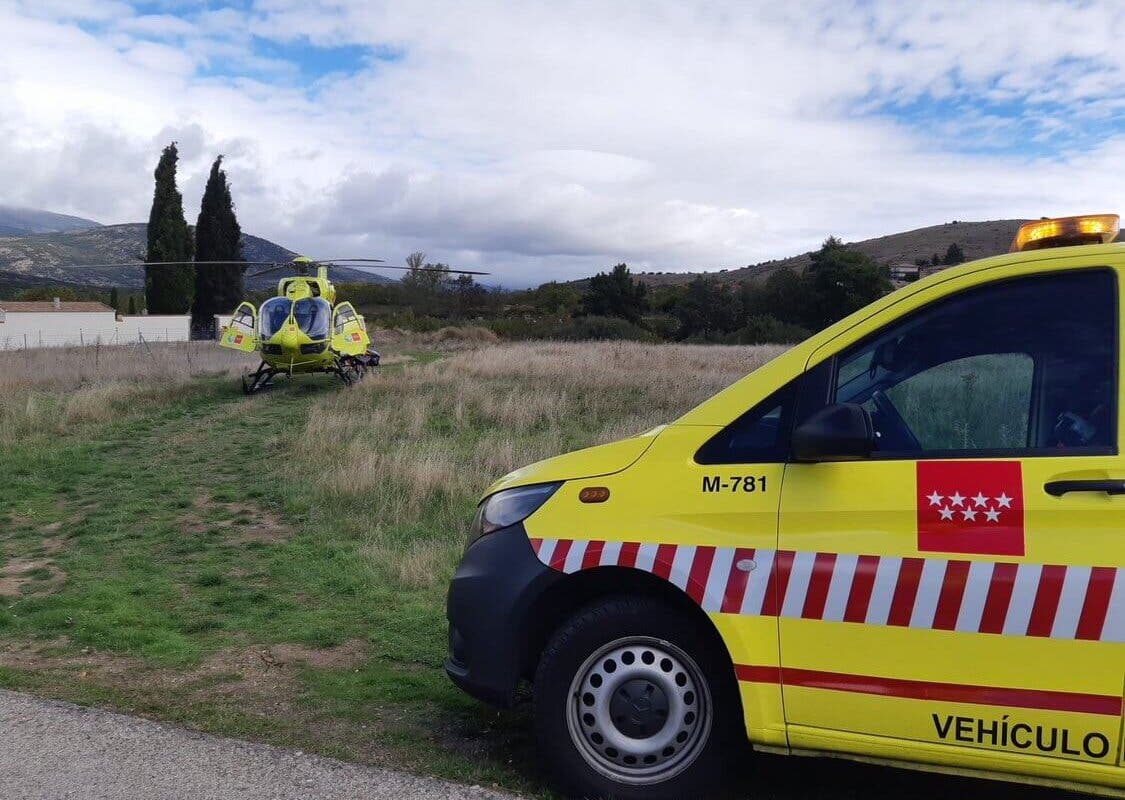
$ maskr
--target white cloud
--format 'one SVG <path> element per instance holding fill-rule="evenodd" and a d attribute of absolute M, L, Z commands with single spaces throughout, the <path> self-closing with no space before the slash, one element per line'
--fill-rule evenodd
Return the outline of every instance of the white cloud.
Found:
<path fill-rule="evenodd" d="M 397 261 L 414 248 L 455 263 L 493 266 L 509 284 L 583 275 L 621 260 L 656 269 L 736 266 L 808 249 L 830 232 L 856 239 L 952 219 L 996 218 L 1124 207 L 1117 167 L 1125 150 L 1120 123 L 1125 86 L 1125 12 L 1112 3 L 654 3 L 348 2 L 262 1 L 249 10 L 213 9 L 193 15 L 138 15 L 95 3 L 2 4 L 0 23 L 10 35 L 0 58 L 0 185 L 18 202 L 115 221 L 144 218 L 151 195 L 151 171 L 163 143 L 174 136 L 182 142 L 181 186 L 192 218 L 209 161 L 223 151 L 244 228 L 308 252 L 337 254 L 360 247 Z M 326 46 L 361 44 L 394 58 L 371 57 L 356 74 L 301 81 L 300 63 L 310 42 Z M 886 112 L 894 104 L 918 104 L 940 115 L 911 119 Z M 278 43 L 267 52 L 255 47 L 255 35 Z"/>

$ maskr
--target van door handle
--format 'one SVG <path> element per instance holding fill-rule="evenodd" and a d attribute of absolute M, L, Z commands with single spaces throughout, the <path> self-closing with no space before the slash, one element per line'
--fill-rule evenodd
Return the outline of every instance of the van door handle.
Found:
<path fill-rule="evenodd" d="M 1059 497 L 1071 492 L 1099 492 L 1111 495 L 1120 495 L 1125 494 L 1125 480 L 1061 480 L 1047 482 L 1044 486 L 1044 490 L 1050 495 Z"/>

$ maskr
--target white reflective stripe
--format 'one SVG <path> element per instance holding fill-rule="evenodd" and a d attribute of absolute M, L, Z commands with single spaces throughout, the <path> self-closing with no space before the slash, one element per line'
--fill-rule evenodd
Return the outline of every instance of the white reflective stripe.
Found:
<path fill-rule="evenodd" d="M 991 584 L 995 563 L 982 561 L 970 562 L 965 589 L 955 629 L 960 632 L 979 632 L 981 622 Z"/>
<path fill-rule="evenodd" d="M 714 557 L 704 593 L 702 603 L 703 610 L 709 612 L 720 612 L 729 578 L 735 552 L 734 548 L 716 548 Z"/>
<path fill-rule="evenodd" d="M 877 568 L 865 622 L 874 625 L 885 625 L 888 619 L 901 567 L 902 559 L 898 557 L 880 557 Z"/>
<path fill-rule="evenodd" d="M 589 542 L 585 540 L 573 540 L 569 551 L 563 565 L 563 572 L 568 573 L 573 573 L 580 570 L 587 546 Z"/>
<path fill-rule="evenodd" d="M 549 565 L 558 540 L 553 539 L 543 539 L 538 554 L 539 560 L 543 563 Z"/>
<path fill-rule="evenodd" d="M 791 618 L 801 618 L 815 562 L 816 553 L 810 552 L 796 552 L 790 570 L 789 579 L 781 611 L 781 616 Z"/>
<path fill-rule="evenodd" d="M 599 565 L 604 566 L 618 565 L 623 542 L 605 542 L 603 548 L 599 561 Z"/>
<path fill-rule="evenodd" d="M 1125 569 L 1116 569 L 1114 585 L 1107 609 L 1105 621 L 1102 632 L 1101 640 L 1111 642 L 1125 642 Z"/>
<path fill-rule="evenodd" d="M 923 566 L 909 624 L 911 628 L 931 629 L 943 586 L 948 562 L 943 560 L 925 559 Z"/>
<path fill-rule="evenodd" d="M 1040 581 L 1043 566 L 1032 564 L 1022 564 L 1018 566 L 1011 598 L 1002 632 L 1006 635 L 1025 635 L 1028 627 Z"/>
<path fill-rule="evenodd" d="M 1051 633 L 1051 638 L 1064 639 L 1075 639 L 1092 570 L 1090 567 L 1078 566 L 1067 566 L 1062 590 Z"/>
<path fill-rule="evenodd" d="M 654 544 L 641 544 L 638 549 L 638 553 L 635 564 L 636 568 L 649 572 L 653 571 L 658 545 Z"/>
<path fill-rule="evenodd" d="M 676 547 L 669 575 L 670 582 L 682 590 L 686 590 L 695 553 L 697 547 L 690 545 L 681 545 Z"/>
<path fill-rule="evenodd" d="M 756 567 L 747 574 L 747 583 L 740 612 L 741 614 L 757 615 L 761 614 L 767 591 L 770 590 L 770 580 L 775 553 L 771 550 L 756 550 L 753 561 Z"/>
<path fill-rule="evenodd" d="M 836 557 L 822 618 L 827 621 L 842 621 L 845 615 L 850 592 L 859 559 L 858 555 L 842 554 Z"/>

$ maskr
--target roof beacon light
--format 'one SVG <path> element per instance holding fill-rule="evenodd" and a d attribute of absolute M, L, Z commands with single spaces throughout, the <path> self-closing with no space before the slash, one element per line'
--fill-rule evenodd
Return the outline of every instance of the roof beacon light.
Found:
<path fill-rule="evenodd" d="M 1110 243 L 1116 238 L 1119 228 L 1119 216 L 1115 214 L 1101 214 L 1037 220 L 1025 223 L 1019 229 L 1010 248 L 1010 252 L 1015 252 L 1085 244 Z"/>

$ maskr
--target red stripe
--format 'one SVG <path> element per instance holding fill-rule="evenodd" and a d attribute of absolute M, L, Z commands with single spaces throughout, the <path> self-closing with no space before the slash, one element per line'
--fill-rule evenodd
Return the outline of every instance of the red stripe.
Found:
<path fill-rule="evenodd" d="M 843 621 L 859 623 L 865 622 L 879 562 L 879 556 L 859 556 Z"/>
<path fill-rule="evenodd" d="M 618 566 L 629 567 L 635 567 L 636 561 L 639 551 L 640 543 L 632 542 L 627 542 L 622 545 L 618 561 Z"/>
<path fill-rule="evenodd" d="M 807 619 L 822 619 L 832 576 L 837 557 L 835 553 L 817 553 L 814 564 L 801 616 Z"/>
<path fill-rule="evenodd" d="M 529 538 L 529 542 L 536 556 L 538 556 L 540 552 L 543 540 L 539 538 Z"/>
<path fill-rule="evenodd" d="M 1066 571 L 1066 566 L 1043 566 L 1031 616 L 1028 624 L 1027 635 L 1039 637 L 1050 637 L 1063 587 Z"/>
<path fill-rule="evenodd" d="M 600 559 L 605 545 L 605 541 L 590 541 L 588 544 L 582 560 L 581 569 L 590 569 L 599 566 Z"/>
<path fill-rule="evenodd" d="M 769 586 L 765 594 L 761 615 L 766 616 L 779 616 L 781 606 L 788 584 L 795 553 L 791 551 L 777 551 L 772 567 Z"/>
<path fill-rule="evenodd" d="M 704 595 L 715 553 L 715 547 L 701 546 L 696 549 L 687 584 L 686 591 L 695 602 L 702 604 Z"/>
<path fill-rule="evenodd" d="M 770 683 L 780 680 L 783 685 L 921 700 L 1074 712 L 1119 717 L 1122 712 L 1122 700 L 1120 696 L 932 682 L 826 672 L 789 668 L 760 667 L 748 665 L 738 665 L 735 672 L 740 681 Z"/>
<path fill-rule="evenodd" d="M 1014 583 L 1018 569 L 1017 564 L 1007 563 L 995 563 L 993 567 L 989 590 L 986 599 L 979 628 L 982 633 L 1001 634 L 1003 630 L 1014 587 Z"/>
<path fill-rule="evenodd" d="M 572 545 L 572 540 L 559 540 L 552 555 L 550 565 L 554 569 L 562 571 L 567 556 Z"/>
<path fill-rule="evenodd" d="M 1083 607 L 1076 633 L 1076 639 L 1085 640 L 1099 640 L 1104 626 L 1117 569 L 1110 567 L 1094 567 L 1091 572 Z"/>
<path fill-rule="evenodd" d="M 936 609 L 932 628 L 950 631 L 955 629 L 961 605 L 969 571 L 970 563 L 966 561 L 948 561 L 946 568 L 943 584 Z"/>
<path fill-rule="evenodd" d="M 752 560 L 755 556 L 755 549 L 736 548 L 726 584 L 721 610 L 722 613 L 740 613 L 749 576 L 749 572 L 739 569 L 737 565 L 744 560 Z"/>
<path fill-rule="evenodd" d="M 887 624 L 893 626 L 908 627 L 910 622 L 924 564 L 924 560 L 919 558 L 903 558 L 899 572 L 898 579 L 892 601 Z"/>
<path fill-rule="evenodd" d="M 668 544 L 662 544 L 658 546 L 653 567 L 653 574 L 666 580 L 670 578 L 671 571 L 676 552 L 677 546 Z"/>
<path fill-rule="evenodd" d="M 756 683 L 781 684 L 781 670 L 777 667 L 746 665 L 735 665 L 736 676 L 739 681 Z"/>

